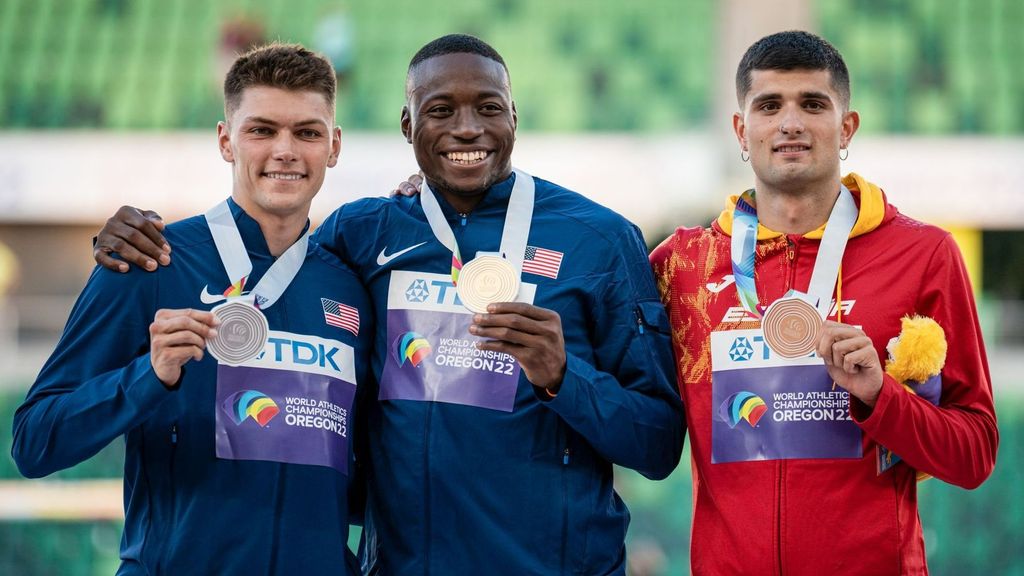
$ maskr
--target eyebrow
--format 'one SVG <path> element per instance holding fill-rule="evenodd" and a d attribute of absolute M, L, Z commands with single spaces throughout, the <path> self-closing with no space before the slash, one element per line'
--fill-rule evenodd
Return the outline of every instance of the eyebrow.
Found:
<path fill-rule="evenodd" d="M 805 91 L 800 93 L 800 99 L 805 100 L 811 99 L 818 100 L 823 100 L 828 102 L 832 102 L 832 99 L 827 92 L 813 91 Z M 751 104 L 755 106 L 763 102 L 782 99 L 782 93 L 765 93 L 757 96 L 753 98 Z"/>
<path fill-rule="evenodd" d="M 280 126 L 281 124 L 274 120 L 258 116 L 245 117 L 244 122 L 249 123 L 267 124 L 273 126 Z M 323 121 L 315 119 L 308 119 L 290 124 L 297 127 L 312 125 L 317 125 L 324 126 L 325 124 Z"/>

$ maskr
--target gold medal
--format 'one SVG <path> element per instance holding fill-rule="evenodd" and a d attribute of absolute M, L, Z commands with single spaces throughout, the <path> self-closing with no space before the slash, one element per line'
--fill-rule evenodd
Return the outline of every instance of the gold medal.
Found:
<path fill-rule="evenodd" d="M 519 280 L 515 268 L 506 260 L 498 256 L 488 255 L 482 255 L 464 265 L 460 273 L 457 288 L 458 295 L 464 306 L 472 312 L 485 313 L 488 305 L 492 303 L 514 301 L 519 291 Z"/>
<path fill-rule="evenodd" d="M 269 333 L 269 326 L 264 314 L 249 301 L 233 300 L 213 308 L 212 311 L 221 322 L 217 329 L 217 336 L 207 341 L 207 349 L 222 365 L 237 366 L 256 357 L 264 350 Z"/>
<path fill-rule="evenodd" d="M 807 356 L 816 348 L 821 332 L 823 322 L 816 308 L 808 302 L 800 298 L 791 297 L 778 300 L 767 308 L 762 321 L 762 330 L 765 341 L 774 353 L 785 358 L 796 358 Z"/>

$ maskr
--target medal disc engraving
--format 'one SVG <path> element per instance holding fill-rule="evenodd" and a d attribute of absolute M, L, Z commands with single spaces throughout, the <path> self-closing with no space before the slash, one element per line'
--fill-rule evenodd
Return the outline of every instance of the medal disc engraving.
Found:
<path fill-rule="evenodd" d="M 221 322 L 217 329 L 217 336 L 207 341 L 207 349 L 220 363 L 232 366 L 237 366 L 257 356 L 264 350 L 269 332 L 269 327 L 264 314 L 248 302 L 233 300 L 211 309 Z"/>
<path fill-rule="evenodd" d="M 801 298 L 784 298 L 773 303 L 764 314 L 762 322 L 762 330 L 765 341 L 773 352 L 784 358 L 796 358 L 807 356 L 815 349 L 819 339 L 823 322 L 814 306 Z"/>
<path fill-rule="evenodd" d="M 459 275 L 459 280 L 457 286 L 457 293 L 464 306 L 472 312 L 482 313 L 486 312 L 487 305 L 497 302 L 505 302 L 514 301 L 519 291 L 519 281 L 514 267 L 507 261 L 501 257 L 489 255 L 482 255 L 464 265 Z"/>

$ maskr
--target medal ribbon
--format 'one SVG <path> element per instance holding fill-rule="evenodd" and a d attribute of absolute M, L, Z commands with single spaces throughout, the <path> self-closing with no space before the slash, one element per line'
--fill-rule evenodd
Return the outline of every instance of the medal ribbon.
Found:
<path fill-rule="evenodd" d="M 515 173 L 515 180 L 509 201 L 500 244 L 501 256 L 512 265 L 517 274 L 521 276 L 522 264 L 526 249 L 534 205 L 535 187 L 533 177 L 519 170 L 513 169 Z M 452 251 L 452 262 L 451 273 L 453 284 L 458 285 L 458 277 L 463 265 L 462 259 L 454 233 L 444 216 L 435 194 L 424 179 L 422 191 L 420 195 L 423 209 L 435 237 L 447 248 Z"/>
<path fill-rule="evenodd" d="M 230 298 L 242 296 L 242 290 L 252 269 L 252 264 L 226 199 L 206 212 L 205 216 L 220 257 L 232 285 L 224 295 Z M 279 257 L 275 261 L 248 295 L 258 309 L 269 309 L 277 301 L 294 278 L 304 261 L 308 246 L 308 229 L 300 238 Z"/>
<path fill-rule="evenodd" d="M 852 194 L 845 185 L 841 185 L 841 190 L 827 222 L 813 270 L 807 293 L 791 291 L 792 295 L 802 297 L 814 305 L 823 319 L 827 317 L 842 258 L 850 233 L 857 218 L 858 212 Z M 734 209 L 731 248 L 731 259 L 734 278 L 740 302 L 744 309 L 760 319 L 763 311 L 759 308 L 754 275 L 758 222 L 754 190 L 748 190 L 738 198 Z"/>

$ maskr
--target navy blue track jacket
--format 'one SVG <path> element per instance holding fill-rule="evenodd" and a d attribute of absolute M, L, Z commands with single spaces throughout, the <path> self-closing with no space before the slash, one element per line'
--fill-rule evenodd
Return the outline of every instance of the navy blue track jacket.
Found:
<path fill-rule="evenodd" d="M 666 477 L 679 462 L 686 427 L 675 383 L 668 319 L 656 292 L 640 231 L 618 214 L 554 184 L 536 178 L 536 200 L 528 245 L 550 259 L 542 274 L 524 273 L 521 280 L 537 285 L 534 304 L 560 313 L 567 353 L 566 375 L 556 398 L 549 399 L 521 374 L 511 412 L 449 402 L 401 399 L 367 403 L 370 503 L 366 521 L 364 572 L 398 575 L 510 574 L 624 574 L 628 510 L 613 488 L 612 463 L 631 468 L 654 480 Z M 453 290 L 444 290 L 443 277 L 450 274 L 451 254 L 432 234 L 418 197 L 360 200 L 339 209 L 320 227 L 315 240 L 353 266 L 369 289 L 379 325 L 374 345 L 373 370 L 379 378 L 389 363 L 402 362 L 401 370 L 411 370 L 415 346 L 402 348 L 421 334 L 392 343 L 387 328 L 391 276 L 412 277 L 410 285 L 391 290 L 394 303 L 453 298 Z M 471 214 L 463 216 L 438 198 L 466 262 L 479 251 L 497 251 L 514 176 L 494 186 Z M 440 361 L 443 343 L 427 342 L 433 347 L 421 362 Z M 417 273 L 435 273 L 430 282 L 417 282 Z M 469 382 L 447 382 L 444 386 L 464 386 Z"/>
<path fill-rule="evenodd" d="M 13 455 L 21 472 L 30 478 L 43 476 L 86 460 L 120 435 L 125 437 L 124 500 L 126 515 L 118 574 L 236 574 L 241 575 L 358 574 L 355 558 L 347 549 L 349 477 L 330 467 L 265 461 L 218 459 L 215 454 L 215 390 L 218 364 L 209 354 L 186 365 L 180 387 L 170 392 L 159 382 L 150 365 L 148 328 L 158 308 L 211 308 L 199 299 L 202 292 L 218 294 L 230 284 L 203 216 L 168 225 L 165 236 L 174 249 L 174 263 L 152 274 L 135 268 L 123 275 L 97 266 L 75 306 L 62 338 L 15 416 Z M 304 264 L 278 302 L 265 311 L 271 330 L 339 341 L 354 348 L 357 377 L 361 384 L 368 367 L 365 358 L 374 328 L 368 296 L 356 276 L 336 258 L 311 243 Z M 253 266 L 247 287 L 254 286 L 273 261 L 257 223 L 231 201 L 231 208 Z M 321 297 L 362 310 L 359 336 L 326 323 Z"/>

